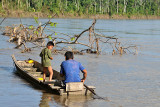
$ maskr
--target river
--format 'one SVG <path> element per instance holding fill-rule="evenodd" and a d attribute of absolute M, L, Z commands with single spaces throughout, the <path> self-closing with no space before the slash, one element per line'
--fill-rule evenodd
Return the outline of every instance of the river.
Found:
<path fill-rule="evenodd" d="M 111 52 L 109 51 L 104 55 L 75 55 L 75 60 L 79 61 L 86 68 L 88 72 L 88 76 L 85 82 L 88 85 L 92 85 L 96 87 L 96 92 L 99 96 L 106 97 L 110 100 L 110 102 L 89 97 L 64 97 L 50 94 L 38 89 L 36 89 L 24 80 L 15 74 L 16 69 L 15 68 L 12 61 L 11 56 L 13 53 L 19 59 L 26 59 L 31 58 L 40 61 L 39 53 L 42 49 L 36 49 L 29 53 L 20 53 L 20 50 L 13 49 L 16 45 L 12 43 L 6 41 L 10 38 L 0 34 L 0 107 L 38 107 L 36 106 L 44 107 L 60 107 L 64 106 L 75 107 L 116 107 L 120 106 L 127 107 L 160 107 L 160 48 L 159 50 L 160 44 L 160 20 L 98 20 L 95 27 L 97 31 L 104 34 L 108 36 L 112 36 L 116 35 L 122 43 L 127 44 L 129 43 L 138 45 L 138 55 L 129 54 L 125 54 L 121 56 L 117 55 L 112 56 Z M 88 19 L 53 19 L 52 21 L 58 23 L 54 30 L 59 32 L 66 33 L 72 35 L 81 33 L 82 31 L 86 29 L 92 24 L 92 20 Z M 58 55 L 53 55 L 54 59 L 52 62 L 52 66 L 54 69 L 59 71 L 61 62 L 64 60 L 64 56 L 60 54 Z M 15 24 L 20 24 L 20 19 L 9 18 L 2 23 L 1 28 Z M 27 18 L 22 20 L 22 24 L 36 25 L 34 19 Z M 47 19 L 39 19 L 42 23 L 47 21 Z"/>

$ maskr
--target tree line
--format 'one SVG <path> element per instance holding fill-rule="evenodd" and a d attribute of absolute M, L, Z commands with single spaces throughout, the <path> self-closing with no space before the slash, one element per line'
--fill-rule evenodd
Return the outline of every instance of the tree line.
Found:
<path fill-rule="evenodd" d="M 64 15 L 68 14 L 79 15 L 79 16 L 84 15 L 91 15 L 102 14 L 106 15 L 106 14 L 110 16 L 115 15 L 129 15 L 127 16 L 134 15 L 151 15 L 160 16 L 160 0 L 0 0 L 1 6 L 0 5 L 0 10 L 1 12 L 7 9 L 15 11 L 20 10 L 29 12 L 33 12 L 52 13 L 50 14 L 55 13 Z"/>

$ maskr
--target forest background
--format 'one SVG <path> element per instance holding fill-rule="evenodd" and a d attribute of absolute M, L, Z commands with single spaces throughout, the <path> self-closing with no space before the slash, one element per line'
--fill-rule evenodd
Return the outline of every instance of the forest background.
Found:
<path fill-rule="evenodd" d="M 41 17 L 48 17 L 49 15 L 54 16 L 60 18 L 89 18 L 110 19 L 160 19 L 160 0 L 0 0 L 0 16 L 3 17 L 32 17 L 36 16 Z"/>

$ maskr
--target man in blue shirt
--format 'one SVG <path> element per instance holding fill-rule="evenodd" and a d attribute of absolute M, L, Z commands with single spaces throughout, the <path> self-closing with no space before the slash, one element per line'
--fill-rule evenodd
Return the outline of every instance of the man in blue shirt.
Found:
<path fill-rule="evenodd" d="M 65 54 L 65 61 L 62 62 L 61 66 L 60 75 L 61 77 L 65 76 L 65 79 L 64 84 L 71 82 L 83 82 L 83 84 L 87 76 L 87 72 L 85 68 L 81 65 L 81 63 L 74 60 L 73 61 L 74 55 L 73 57 L 73 52 L 67 51 Z M 83 78 L 81 80 L 80 75 L 80 70 L 83 74 Z"/>

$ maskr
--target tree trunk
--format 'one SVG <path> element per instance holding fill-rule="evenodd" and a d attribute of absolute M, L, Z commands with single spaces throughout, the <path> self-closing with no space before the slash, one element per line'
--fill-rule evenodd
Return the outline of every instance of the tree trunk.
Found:
<path fill-rule="evenodd" d="M 96 12 L 96 0 L 95 2 L 95 14 Z"/>
<path fill-rule="evenodd" d="M 99 51 L 99 40 L 100 39 L 96 38 L 96 52 L 98 55 Z"/>
<path fill-rule="evenodd" d="M 158 8 L 157 14 L 159 17 L 160 14 L 159 9 L 159 5 Z"/>
<path fill-rule="evenodd" d="M 8 2 L 9 1 L 5 0 L 4 4 L 6 5 L 4 6 L 8 8 Z"/>
<path fill-rule="evenodd" d="M 103 14 L 104 13 L 103 8 L 103 0 L 101 2 L 101 13 Z"/>
<path fill-rule="evenodd" d="M 101 4 L 102 6 L 101 0 L 100 1 L 100 14 L 101 12 Z"/>
<path fill-rule="evenodd" d="M 26 0 L 26 8 L 28 11 L 28 0 Z"/>
<path fill-rule="evenodd" d="M 118 11 L 119 6 L 118 2 L 120 1 L 117 0 L 117 13 L 118 15 Z"/>
<path fill-rule="evenodd" d="M 18 9 L 19 11 L 20 0 L 18 0 Z"/>
<path fill-rule="evenodd" d="M 67 0 L 66 1 L 66 9 L 67 7 Z"/>
<path fill-rule="evenodd" d="M 75 5 L 77 10 L 78 5 L 77 4 L 77 0 L 75 0 Z"/>
<path fill-rule="evenodd" d="M 123 13 L 126 13 L 126 4 L 127 6 L 126 0 L 124 0 L 124 8 Z"/>
<path fill-rule="evenodd" d="M 109 5 L 109 0 L 108 1 L 108 14 L 110 10 Z"/>
<path fill-rule="evenodd" d="M 59 0 L 58 6 L 59 4 L 59 10 L 62 11 L 62 4 L 61 0 Z"/>
<path fill-rule="evenodd" d="M 28 9 L 30 6 L 30 0 L 28 0 Z"/>
<path fill-rule="evenodd" d="M 78 12 L 79 10 L 79 0 L 77 0 Z"/>
<path fill-rule="evenodd" d="M 4 10 L 4 0 L 2 0 L 2 7 Z"/>

